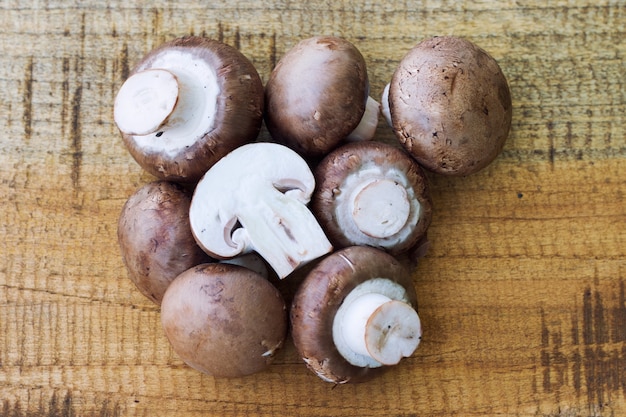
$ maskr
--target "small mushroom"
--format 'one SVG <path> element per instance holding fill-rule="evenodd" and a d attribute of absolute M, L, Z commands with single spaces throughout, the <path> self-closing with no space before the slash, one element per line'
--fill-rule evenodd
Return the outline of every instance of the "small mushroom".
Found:
<path fill-rule="evenodd" d="M 122 134 L 125 145 L 135 160 L 149 173 L 159 178 L 173 181 L 192 183 L 198 180 L 210 166 L 233 149 L 256 139 L 261 127 L 264 101 L 262 82 L 254 66 L 244 55 L 234 48 L 218 41 L 191 36 L 173 40 L 162 45 L 151 52 L 141 60 L 121 87 L 115 99 L 114 120 Z"/>
<path fill-rule="evenodd" d="M 159 305 L 167 287 L 180 273 L 196 265 L 211 261 L 210 257 L 197 245 L 191 232 L 188 214 L 192 193 L 177 184 L 165 181 L 155 181 L 140 187 L 126 202 L 119 216 L 117 234 L 123 260 L 130 278 L 140 292 L 155 303 Z"/>
<path fill-rule="evenodd" d="M 372 141 L 352 143 L 339 147 L 326 156 L 317 166 L 314 171 L 317 186 L 311 202 L 311 209 L 335 248 L 339 248 L 356 245 L 367 245 L 386 250 L 394 254 L 406 252 L 424 237 L 432 217 L 432 205 L 428 189 L 427 179 L 419 165 L 403 150 L 391 145 Z"/>
<path fill-rule="evenodd" d="M 294 345 L 310 370 L 323 380 L 334 383 L 360 382 L 370 378 L 386 367 L 397 364 L 402 358 L 412 355 L 420 341 L 422 332 L 420 319 L 416 311 L 417 299 L 409 273 L 398 261 L 384 251 L 369 247 L 355 246 L 342 249 L 324 258 L 308 274 L 298 289 L 294 297 L 290 314 Z"/>
<path fill-rule="evenodd" d="M 177 355 L 192 368 L 216 377 L 238 377 L 262 371 L 273 362 L 274 356 L 283 345 L 287 329 L 287 314 L 284 300 L 276 288 L 260 275 L 246 268 L 237 265 L 213 263 L 200 265 L 182 273 L 171 284 L 164 295 L 161 310 L 161 321 L 166 336 Z"/>
<path fill-rule="evenodd" d="M 266 86 L 266 124 L 271 135 L 275 140 L 290 147 L 305 156 L 320 156 L 328 152 L 344 140 L 367 140 L 372 138 L 377 128 L 380 104 L 369 96 L 369 84 L 365 61 L 359 50 L 351 43 L 345 39 L 329 36 L 317 36 L 300 41 L 282 57 L 272 72 Z"/>
<path fill-rule="evenodd" d="M 189 216 L 192 231 L 199 245 L 212 257 L 227 258 L 254 251 L 267 261 L 280 278 L 284 278 L 298 267 L 331 251 L 332 247 L 326 236 L 307 206 L 315 186 L 313 174 L 305 161 L 294 151 L 280 144 L 259 142 L 245 145 L 233 151 L 215 164 L 198 183 L 191 203 Z"/>
<path fill-rule="evenodd" d="M 477 172 L 492 162 L 502 150 L 509 133 L 512 117 L 512 105 L 510 91 L 505 77 L 497 63 L 487 52 L 465 39 L 450 36 L 429 38 L 415 46 L 401 61 L 392 78 L 388 93 L 389 114 L 396 137 L 419 163 L 429 170 L 441 174 L 462 176 Z"/>

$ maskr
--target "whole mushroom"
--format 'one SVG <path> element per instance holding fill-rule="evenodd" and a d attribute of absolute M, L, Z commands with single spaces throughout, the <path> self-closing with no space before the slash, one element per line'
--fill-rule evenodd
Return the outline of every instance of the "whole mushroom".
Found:
<path fill-rule="evenodd" d="M 213 263 L 200 265 L 184 272 L 173 281 L 166 292 L 161 305 L 161 321 L 166 336 L 177 355 L 192 368 L 216 377 L 239 377 L 262 371 L 272 363 L 275 355 L 283 345 L 287 330 L 287 314 L 284 300 L 276 288 L 260 275 L 244 267 L 228 264 Z"/>
<path fill-rule="evenodd" d="M 331 251 L 332 247 L 324 232 L 307 206 L 315 187 L 314 177 L 305 160 L 294 151 L 280 144 L 259 142 L 239 147 L 217 162 L 199 181 L 194 192 L 189 213 L 191 229 L 197 242 L 207 253 L 216 258 L 231 258 L 243 253 L 254 251 L 264 258 L 280 278 L 284 278 L 297 268 Z"/>
<path fill-rule="evenodd" d="M 283 56 L 273 70 L 267 83 L 265 92 L 266 106 L 265 121 L 271 136 L 277 141 L 288 146 L 304 156 L 319 156 L 325 154 L 345 140 L 367 140 L 372 138 L 377 128 L 380 104 L 369 96 L 369 84 L 365 61 L 359 50 L 350 42 L 341 38 L 329 36 L 316 36 L 299 42 Z"/>
<path fill-rule="evenodd" d="M 339 250 L 321 260 L 308 274 L 296 292 L 293 300 L 290 314 L 292 334 L 295 347 L 309 369 L 325 381 L 338 384 L 352 382 L 360 382 L 372 377 L 386 367 L 397 364 L 402 358 L 412 355 L 419 344 L 422 332 L 420 319 L 416 311 L 417 305 L 416 294 L 408 271 L 388 253 L 371 247 L 355 246 Z"/>
<path fill-rule="evenodd" d="M 393 254 L 400 254 L 414 247 L 425 235 L 432 218 L 432 208 L 427 179 L 419 165 L 403 150 L 388 144 L 371 141 L 352 143 L 339 147 L 326 156 L 315 168 L 316 189 L 311 202 L 311 209 L 335 248 L 359 245 L 367 245 L 386 250 Z"/>
<path fill-rule="evenodd" d="M 509 133 L 512 117 L 512 105 L 510 91 L 505 76 L 496 61 L 485 51 L 469 41 L 458 37 L 447 36 L 430 38 L 418 44 L 405 55 L 394 73 L 388 89 L 388 101 L 383 97 L 383 113 L 390 119 L 395 135 L 411 155 L 424 167 L 439 174 L 464 176 L 477 172 L 492 162 L 502 150 Z"/>
<path fill-rule="evenodd" d="M 176 183 L 161 180 L 149 183 L 139 188 L 125 203 L 118 221 L 117 235 L 122 257 L 130 278 L 142 294 L 158 305 L 168 286 L 179 274 L 192 267 L 202 263 L 210 262 L 211 258 L 196 244 L 191 231 L 188 215 L 192 193 Z"/>
<path fill-rule="evenodd" d="M 264 101 L 262 81 L 252 63 L 240 52 L 234 48 L 218 41 L 190 35 L 167 42 L 147 54 L 132 71 L 130 76 L 121 87 L 116 97 L 114 107 L 114 118 L 127 148 L 135 160 L 149 173 L 159 178 L 179 182 L 193 183 L 199 179 L 209 167 L 233 149 L 256 139 L 261 127 Z"/>

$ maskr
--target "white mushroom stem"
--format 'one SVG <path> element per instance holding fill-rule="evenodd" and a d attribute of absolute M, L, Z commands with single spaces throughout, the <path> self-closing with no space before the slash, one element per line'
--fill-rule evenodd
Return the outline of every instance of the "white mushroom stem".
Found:
<path fill-rule="evenodd" d="M 386 238 L 399 232 L 407 222 L 411 211 L 411 206 L 406 189 L 402 185 L 395 181 L 387 179 L 375 179 L 363 184 L 354 195 L 352 215 L 355 223 L 361 232 L 371 237 L 378 238 Z"/>
<path fill-rule="evenodd" d="M 179 93 L 179 82 L 177 78 L 172 72 L 162 69 L 151 69 L 134 74 L 125 81 L 117 94 L 114 107 L 114 119 L 121 132 L 131 135 L 145 135 L 157 132 L 168 119 L 174 110 L 178 101 Z"/>
<path fill-rule="evenodd" d="M 365 141 L 373 139 L 378 123 L 380 111 L 380 105 L 377 101 L 370 97 L 368 97 L 365 110 L 361 120 L 357 126 L 349 135 L 346 139 L 348 141 Z"/>
<path fill-rule="evenodd" d="M 349 240 L 358 244 L 384 247 L 391 247 L 407 238 L 412 232 L 419 219 L 421 206 L 412 187 L 403 171 L 392 166 L 380 166 L 373 163 L 366 163 L 350 174 L 345 178 L 335 199 L 335 216 L 338 225 L 344 234 Z"/>
<path fill-rule="evenodd" d="M 392 122 L 391 117 L 389 103 L 389 94 L 390 84 L 387 84 L 384 89 L 382 94 L 381 103 L 382 101 L 381 107 L 381 111 L 386 121 L 389 126 L 392 126 Z"/>
<path fill-rule="evenodd" d="M 384 365 L 395 365 L 404 357 L 411 356 L 418 346 L 421 338 L 421 325 L 419 317 L 411 305 L 406 301 L 404 290 L 399 284 L 387 279 L 379 278 L 369 281 L 356 287 L 346 298 L 336 314 L 333 325 L 333 339 L 338 350 L 347 361 L 356 366 L 369 367 L 376 367 Z"/>

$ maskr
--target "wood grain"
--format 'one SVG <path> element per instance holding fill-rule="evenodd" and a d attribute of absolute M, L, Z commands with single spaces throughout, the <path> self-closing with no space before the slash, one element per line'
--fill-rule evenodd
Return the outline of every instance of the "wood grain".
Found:
<path fill-rule="evenodd" d="M 0 348 L 0 416 L 240 416 L 613 416 L 626 415 L 626 77 L 626 8 L 623 1 L 430 1 L 344 2 L 275 0 L 212 2 L 131 1 L 27 2 L 7 0 L 0 3 Z M 159 327 L 159 310 L 137 292 L 127 278 L 116 243 L 116 219 L 127 196 L 150 179 L 126 153 L 112 120 L 112 103 L 117 90 L 141 55 L 162 42 L 186 34 L 209 36 L 237 47 L 252 60 L 265 82 L 280 56 L 302 37 L 330 33 L 354 41 L 366 58 L 373 96 L 379 95 L 405 51 L 430 35 L 458 35 L 474 41 L 495 56 L 510 82 L 514 105 L 513 128 L 503 154 L 486 170 L 464 179 L 430 176 L 435 212 L 429 235 L 432 247 L 413 273 L 425 332 L 417 353 L 376 380 L 363 384 L 332 387 L 306 370 L 289 342 L 269 371 L 241 379 L 217 380 L 187 368 L 171 351 Z M 380 140 L 395 140 L 381 119 L 377 133 Z"/>

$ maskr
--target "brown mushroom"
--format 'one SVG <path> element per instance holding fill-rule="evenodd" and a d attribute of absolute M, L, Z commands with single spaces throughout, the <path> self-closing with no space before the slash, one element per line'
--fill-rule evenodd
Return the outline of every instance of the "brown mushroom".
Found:
<path fill-rule="evenodd" d="M 159 305 L 167 286 L 182 272 L 198 264 L 209 262 L 211 258 L 197 245 L 191 231 L 188 214 L 191 201 L 191 192 L 174 183 L 165 181 L 155 181 L 140 187 L 126 202 L 119 217 L 117 233 L 122 256 L 130 278 L 143 295 Z"/>
<path fill-rule="evenodd" d="M 159 178 L 180 182 L 192 183 L 198 180 L 216 161 L 235 148 L 256 139 L 261 127 L 264 101 L 262 81 L 252 63 L 239 50 L 218 41 L 191 36 L 173 40 L 164 44 L 152 51 L 139 62 L 118 92 L 114 108 L 114 118 L 128 150 L 135 160 L 149 173 Z"/>
<path fill-rule="evenodd" d="M 272 137 L 279 142 L 290 147 L 305 156 L 319 156 L 325 154 L 344 140 L 366 140 L 372 138 L 378 123 L 379 103 L 369 97 L 369 84 L 365 61 L 359 50 L 350 42 L 341 38 L 329 36 L 317 36 L 300 41 L 282 57 L 272 72 L 266 86 L 266 124 Z"/>
<path fill-rule="evenodd" d="M 290 314 L 294 345 L 310 370 L 323 380 L 334 383 L 361 382 L 375 375 L 386 367 L 397 364 L 403 357 L 411 356 L 421 340 L 421 324 L 416 311 L 417 303 L 415 291 L 408 271 L 390 255 L 383 251 L 371 247 L 353 246 L 337 251 L 325 258 L 309 272 L 295 294 Z"/>
<path fill-rule="evenodd" d="M 166 336 L 177 355 L 192 368 L 216 377 L 233 377 L 244 376 L 264 370 L 273 362 L 275 354 L 283 345 L 287 329 L 287 315 L 284 300 L 276 288 L 260 275 L 246 268 L 230 264 L 213 263 L 200 265 L 184 272 L 172 282 L 165 294 L 161 308 L 161 321 Z"/>
<path fill-rule="evenodd" d="M 367 245 L 386 250 L 393 254 L 403 253 L 416 245 L 418 241 L 424 237 L 432 217 L 432 208 L 427 179 L 419 165 L 403 150 L 391 145 L 373 141 L 352 143 L 339 147 L 326 156 L 315 168 L 316 188 L 312 198 L 311 209 L 335 248 L 357 245 Z"/>
<path fill-rule="evenodd" d="M 396 136 L 412 156 L 426 168 L 439 174 L 454 175 L 467 175 L 477 172 L 492 162 L 502 150 L 509 133 L 512 117 L 512 105 L 510 91 L 505 76 L 495 60 L 485 51 L 469 41 L 461 38 L 448 36 L 428 39 L 415 46 L 401 61 L 392 78 L 388 93 L 389 116 Z"/>

